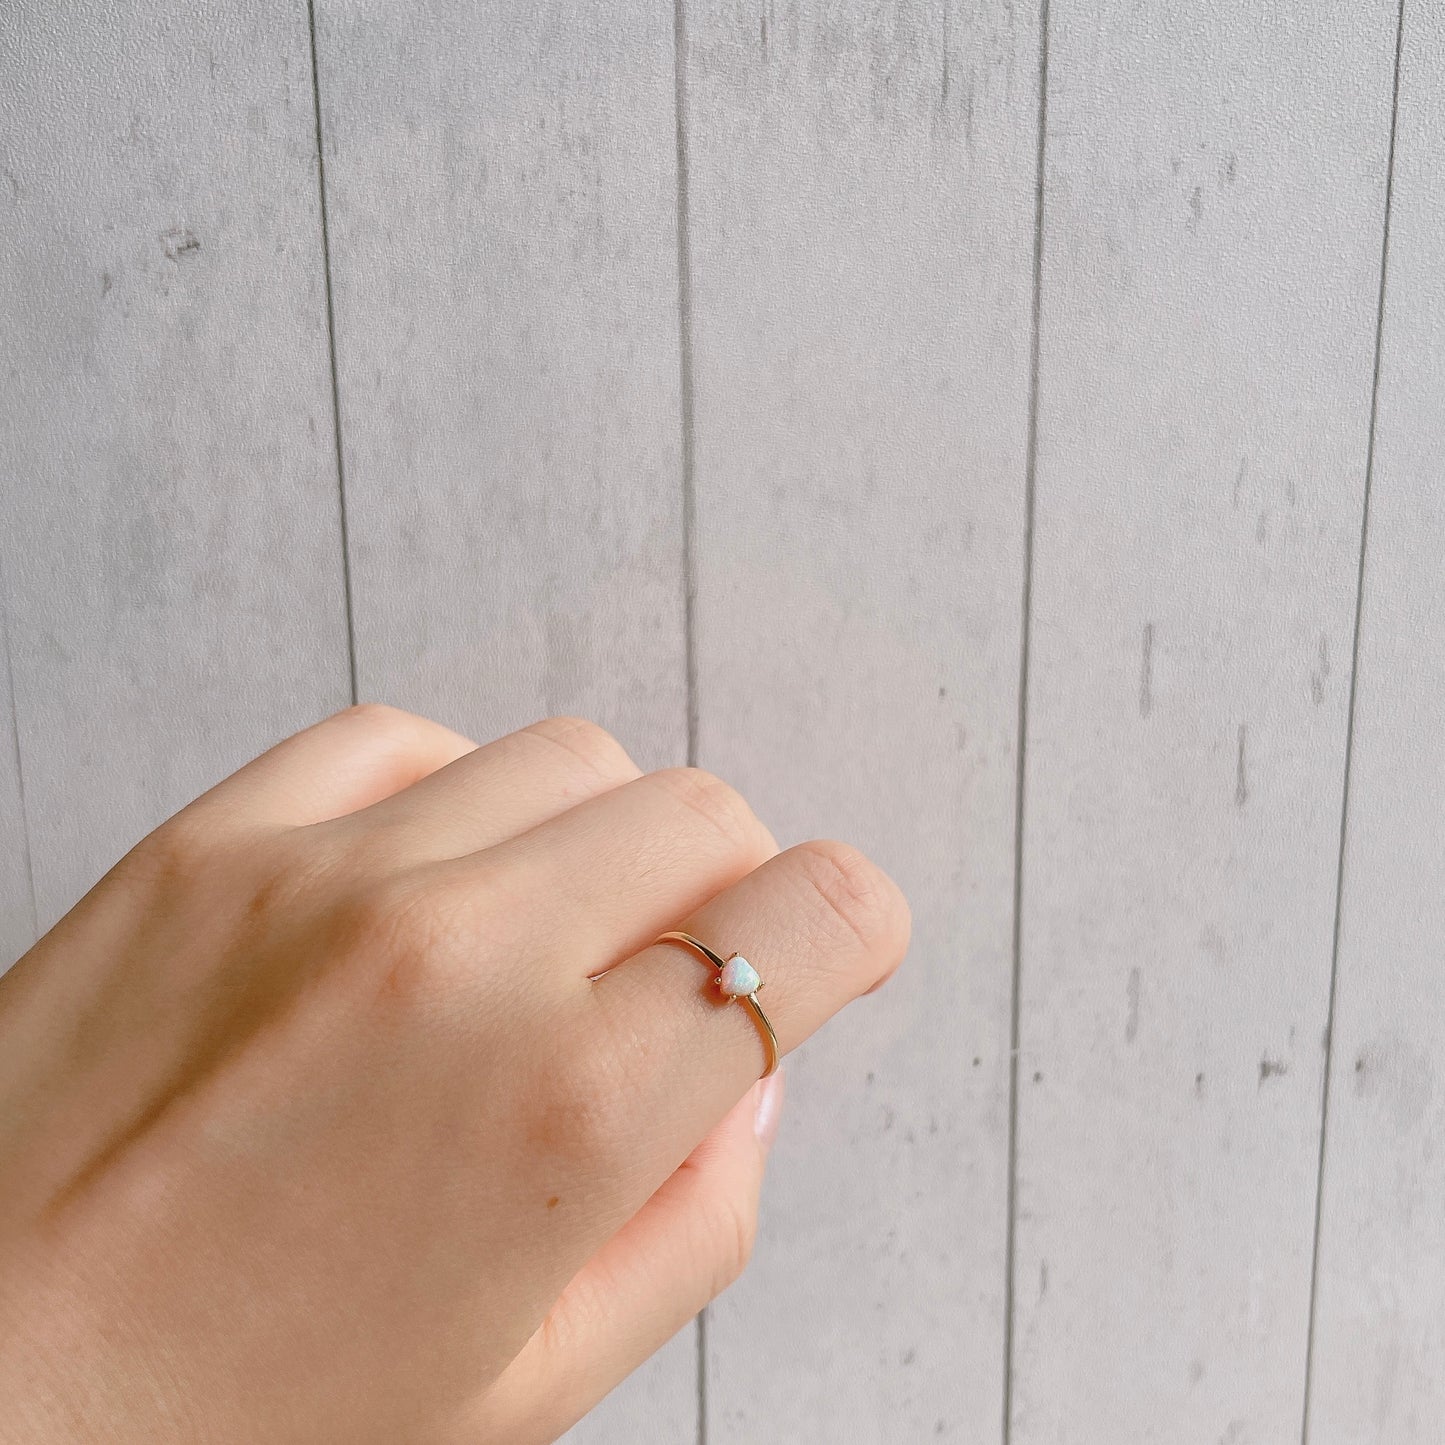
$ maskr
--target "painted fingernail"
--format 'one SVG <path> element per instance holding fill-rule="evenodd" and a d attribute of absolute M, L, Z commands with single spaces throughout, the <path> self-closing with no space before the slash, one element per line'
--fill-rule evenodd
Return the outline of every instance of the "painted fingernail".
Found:
<path fill-rule="evenodd" d="M 754 1121 L 755 1133 L 765 1150 L 771 1147 L 778 1130 L 784 1095 L 784 1074 L 779 1071 L 760 1081 L 757 1106 Z"/>

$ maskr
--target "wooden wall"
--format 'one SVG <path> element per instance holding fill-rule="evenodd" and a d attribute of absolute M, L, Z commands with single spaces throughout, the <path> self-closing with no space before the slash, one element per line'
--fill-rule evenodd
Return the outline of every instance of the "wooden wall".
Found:
<path fill-rule="evenodd" d="M 746 1278 L 570 1436 L 582 1445 L 958 1442 L 1010 1445 L 1433 1445 L 1445 1432 L 1445 1074 L 1435 1075 L 1445 997 L 1445 342 L 1445 17 L 1424 1 L 795 0 L 486 4 L 479 0 L 207 0 L 190 6 L 13 0 L 0 15 L 0 954 L 12 959 L 141 833 L 271 741 L 356 697 L 394 701 L 484 738 L 549 712 L 593 715 L 650 766 L 692 759 L 740 784 L 781 837 L 850 836 L 892 870 L 913 899 L 917 938 L 907 970 L 795 1058 L 757 1257 Z"/>

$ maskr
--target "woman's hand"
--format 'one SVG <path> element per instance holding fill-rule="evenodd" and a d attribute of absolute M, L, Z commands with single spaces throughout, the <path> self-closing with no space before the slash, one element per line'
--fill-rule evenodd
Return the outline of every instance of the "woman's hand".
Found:
<path fill-rule="evenodd" d="M 643 776 L 609 735 L 584 722 L 553 719 L 482 748 L 407 713 L 364 705 L 288 739 L 182 811 L 129 854 L 0 984 L 0 1439 L 35 1442 L 549 1442 L 735 1278 L 749 1255 L 763 1164 L 779 1101 L 779 1077 L 757 1085 L 765 1050 L 748 1010 L 719 1001 L 708 965 L 656 935 L 676 926 L 755 961 L 767 982 L 763 998 L 784 1052 L 893 970 L 907 943 L 907 907 L 889 879 L 852 849 L 829 842 L 780 853 L 740 796 L 705 772 L 678 769 Z"/>

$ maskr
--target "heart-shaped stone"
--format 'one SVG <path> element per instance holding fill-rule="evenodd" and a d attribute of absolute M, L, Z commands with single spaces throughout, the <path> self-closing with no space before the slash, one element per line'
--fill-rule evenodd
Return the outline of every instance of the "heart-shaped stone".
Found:
<path fill-rule="evenodd" d="M 722 992 L 731 997 L 740 997 L 750 995 L 760 987 L 762 982 L 758 973 L 746 959 L 740 955 L 735 955 L 726 961 L 725 965 L 717 976 L 717 984 Z"/>

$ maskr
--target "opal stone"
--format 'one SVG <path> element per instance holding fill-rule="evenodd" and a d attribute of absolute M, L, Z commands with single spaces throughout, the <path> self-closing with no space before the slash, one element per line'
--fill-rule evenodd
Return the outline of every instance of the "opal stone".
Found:
<path fill-rule="evenodd" d="M 748 996 L 761 986 L 760 976 L 748 961 L 740 955 L 735 955 L 727 961 L 717 976 L 717 983 L 723 993 L 732 997 Z"/>

